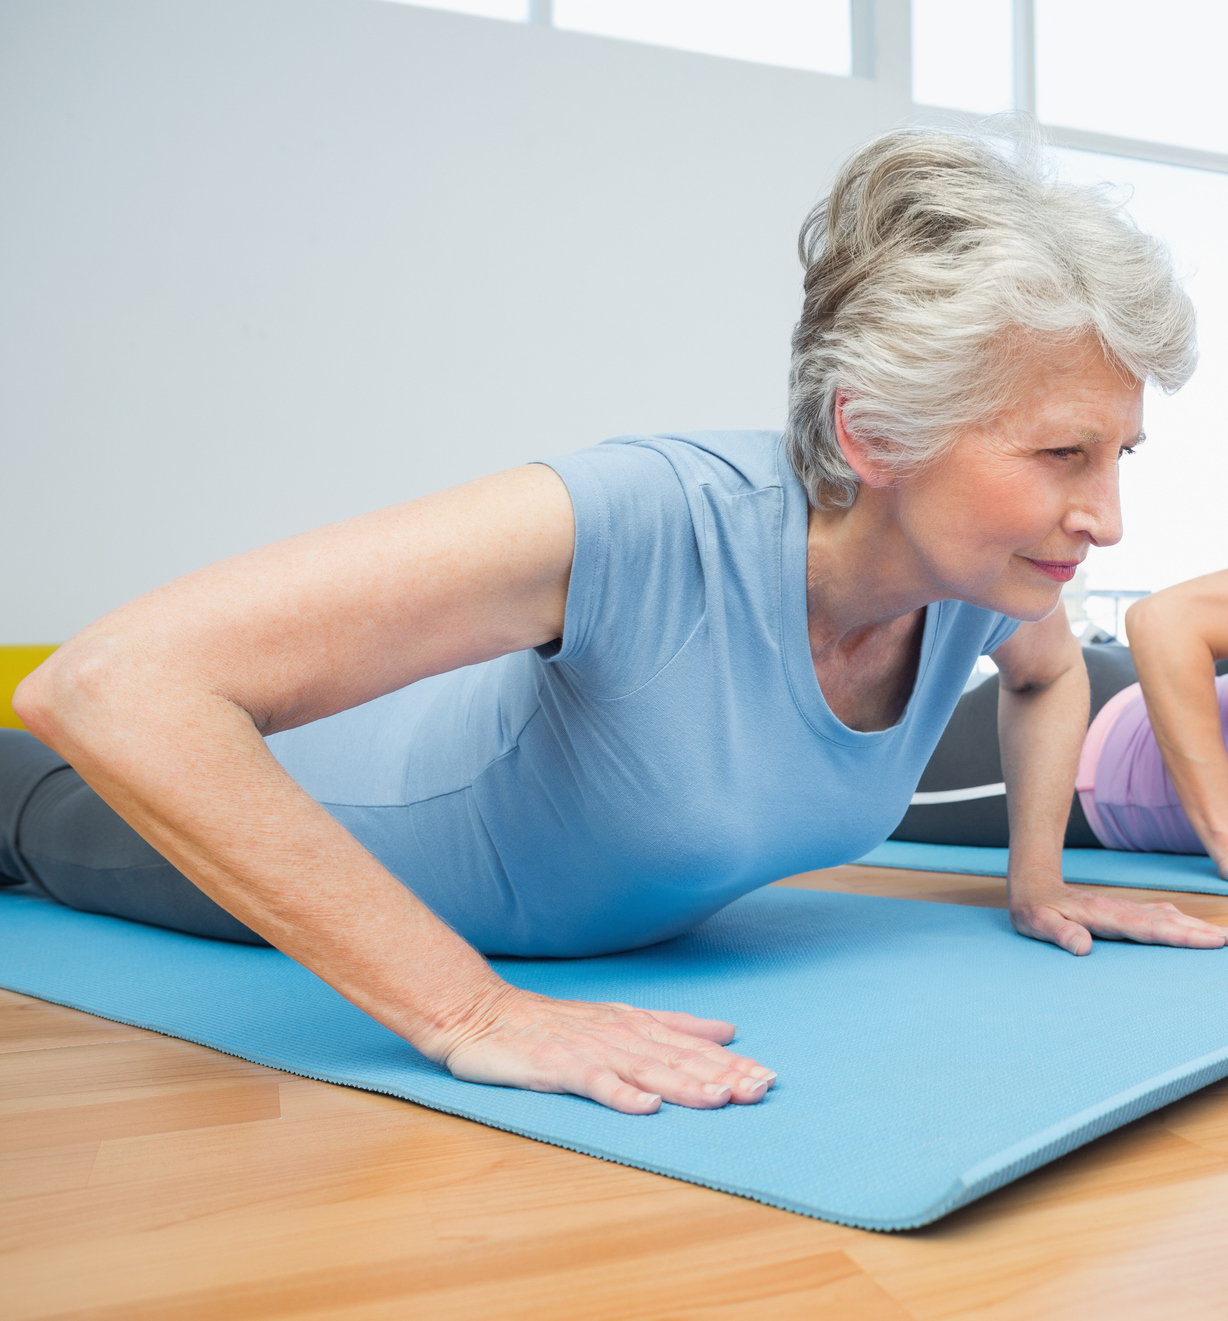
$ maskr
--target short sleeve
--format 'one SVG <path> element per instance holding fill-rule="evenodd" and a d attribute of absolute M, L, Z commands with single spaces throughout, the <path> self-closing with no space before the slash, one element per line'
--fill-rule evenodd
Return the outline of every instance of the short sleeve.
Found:
<path fill-rule="evenodd" d="M 677 466 L 657 445 L 634 441 L 612 441 L 546 462 L 568 487 L 575 518 L 575 546 L 568 589 L 563 639 L 538 650 L 543 659 L 568 666 L 593 696 L 618 697 L 641 687 L 681 649 L 704 614 L 703 577 L 692 504 Z"/>
<path fill-rule="evenodd" d="M 981 655 L 990 655 L 1013 635 L 1020 625 L 1020 621 L 1005 615 L 998 614 L 994 625 L 982 648 Z"/>

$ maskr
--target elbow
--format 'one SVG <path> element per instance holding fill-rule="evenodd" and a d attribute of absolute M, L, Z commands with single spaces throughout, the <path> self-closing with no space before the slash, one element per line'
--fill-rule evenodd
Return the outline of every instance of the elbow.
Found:
<path fill-rule="evenodd" d="M 42 741 L 63 754 L 65 747 L 76 742 L 81 730 L 106 707 L 109 695 L 115 688 L 114 663 L 96 644 L 69 643 L 54 653 L 19 684 L 12 698 L 12 710 L 29 731 Z"/>
<path fill-rule="evenodd" d="M 1169 589 L 1155 593 L 1132 604 L 1125 613 L 1126 635 L 1137 666 L 1140 656 L 1145 660 L 1151 651 L 1171 652 L 1172 648 L 1197 639 L 1199 632 L 1187 599 Z"/>
<path fill-rule="evenodd" d="M 54 703 L 50 695 L 50 685 L 44 671 L 51 662 L 45 661 L 40 667 L 22 680 L 14 691 L 11 701 L 13 711 L 25 728 L 46 743 L 54 709 Z"/>
<path fill-rule="evenodd" d="M 1126 611 L 1124 618 L 1127 636 L 1132 644 L 1150 631 L 1156 609 L 1155 597 L 1146 597 L 1131 604 Z"/>

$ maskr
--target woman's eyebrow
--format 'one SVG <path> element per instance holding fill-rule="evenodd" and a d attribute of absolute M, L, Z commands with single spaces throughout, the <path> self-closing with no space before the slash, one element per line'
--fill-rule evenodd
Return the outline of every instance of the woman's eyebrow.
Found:
<path fill-rule="evenodd" d="M 1077 433 L 1079 440 L 1084 443 L 1093 444 L 1103 443 L 1107 438 L 1095 429 L 1083 429 Z M 1123 443 L 1125 447 L 1132 448 L 1142 444 L 1146 439 L 1146 433 L 1140 430 L 1134 438 Z"/>

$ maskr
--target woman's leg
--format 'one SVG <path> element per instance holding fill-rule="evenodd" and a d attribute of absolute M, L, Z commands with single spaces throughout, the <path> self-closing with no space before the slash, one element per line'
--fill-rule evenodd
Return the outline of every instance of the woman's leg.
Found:
<path fill-rule="evenodd" d="M 0 887 L 39 894 L 78 910 L 120 917 L 196 935 L 259 945 L 268 943 L 213 901 L 171 865 L 104 802 L 66 762 L 24 730 L 0 729 Z"/>
<path fill-rule="evenodd" d="M 928 793 L 1001 783 L 1003 779 L 997 725 L 998 681 L 996 675 L 962 697 L 919 783 L 919 791 Z M 996 847 L 1008 846 L 1009 832 L 1005 795 L 1001 794 L 959 802 L 911 805 L 891 838 L 906 841 Z M 1137 681 L 1128 649 L 1117 644 L 1097 644 L 1082 648 L 1091 686 L 1091 719 L 1113 695 Z M 1065 838 L 1066 847 L 1102 848 L 1087 822 L 1078 795 L 1074 796 Z"/>

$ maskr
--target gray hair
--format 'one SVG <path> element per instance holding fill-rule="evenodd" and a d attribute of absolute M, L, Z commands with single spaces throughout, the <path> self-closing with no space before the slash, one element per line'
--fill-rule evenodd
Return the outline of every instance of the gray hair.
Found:
<path fill-rule="evenodd" d="M 840 451 L 835 429 L 836 392 L 843 392 L 845 425 L 872 446 L 890 471 L 907 473 L 945 452 L 962 430 L 991 420 L 1013 405 L 1028 342 L 1058 344 L 1095 336 L 1109 359 L 1131 376 L 1173 392 L 1186 382 L 1196 366 L 1195 315 L 1162 242 L 1140 231 L 1104 190 L 1059 183 L 1046 171 L 1038 148 L 1000 152 L 988 139 L 952 132 L 900 129 L 873 140 L 846 162 L 829 196 L 810 213 L 800 233 L 799 254 L 805 269 L 803 310 L 794 335 L 786 445 L 792 466 L 815 506 L 848 507 L 856 497 L 858 479 Z"/>

